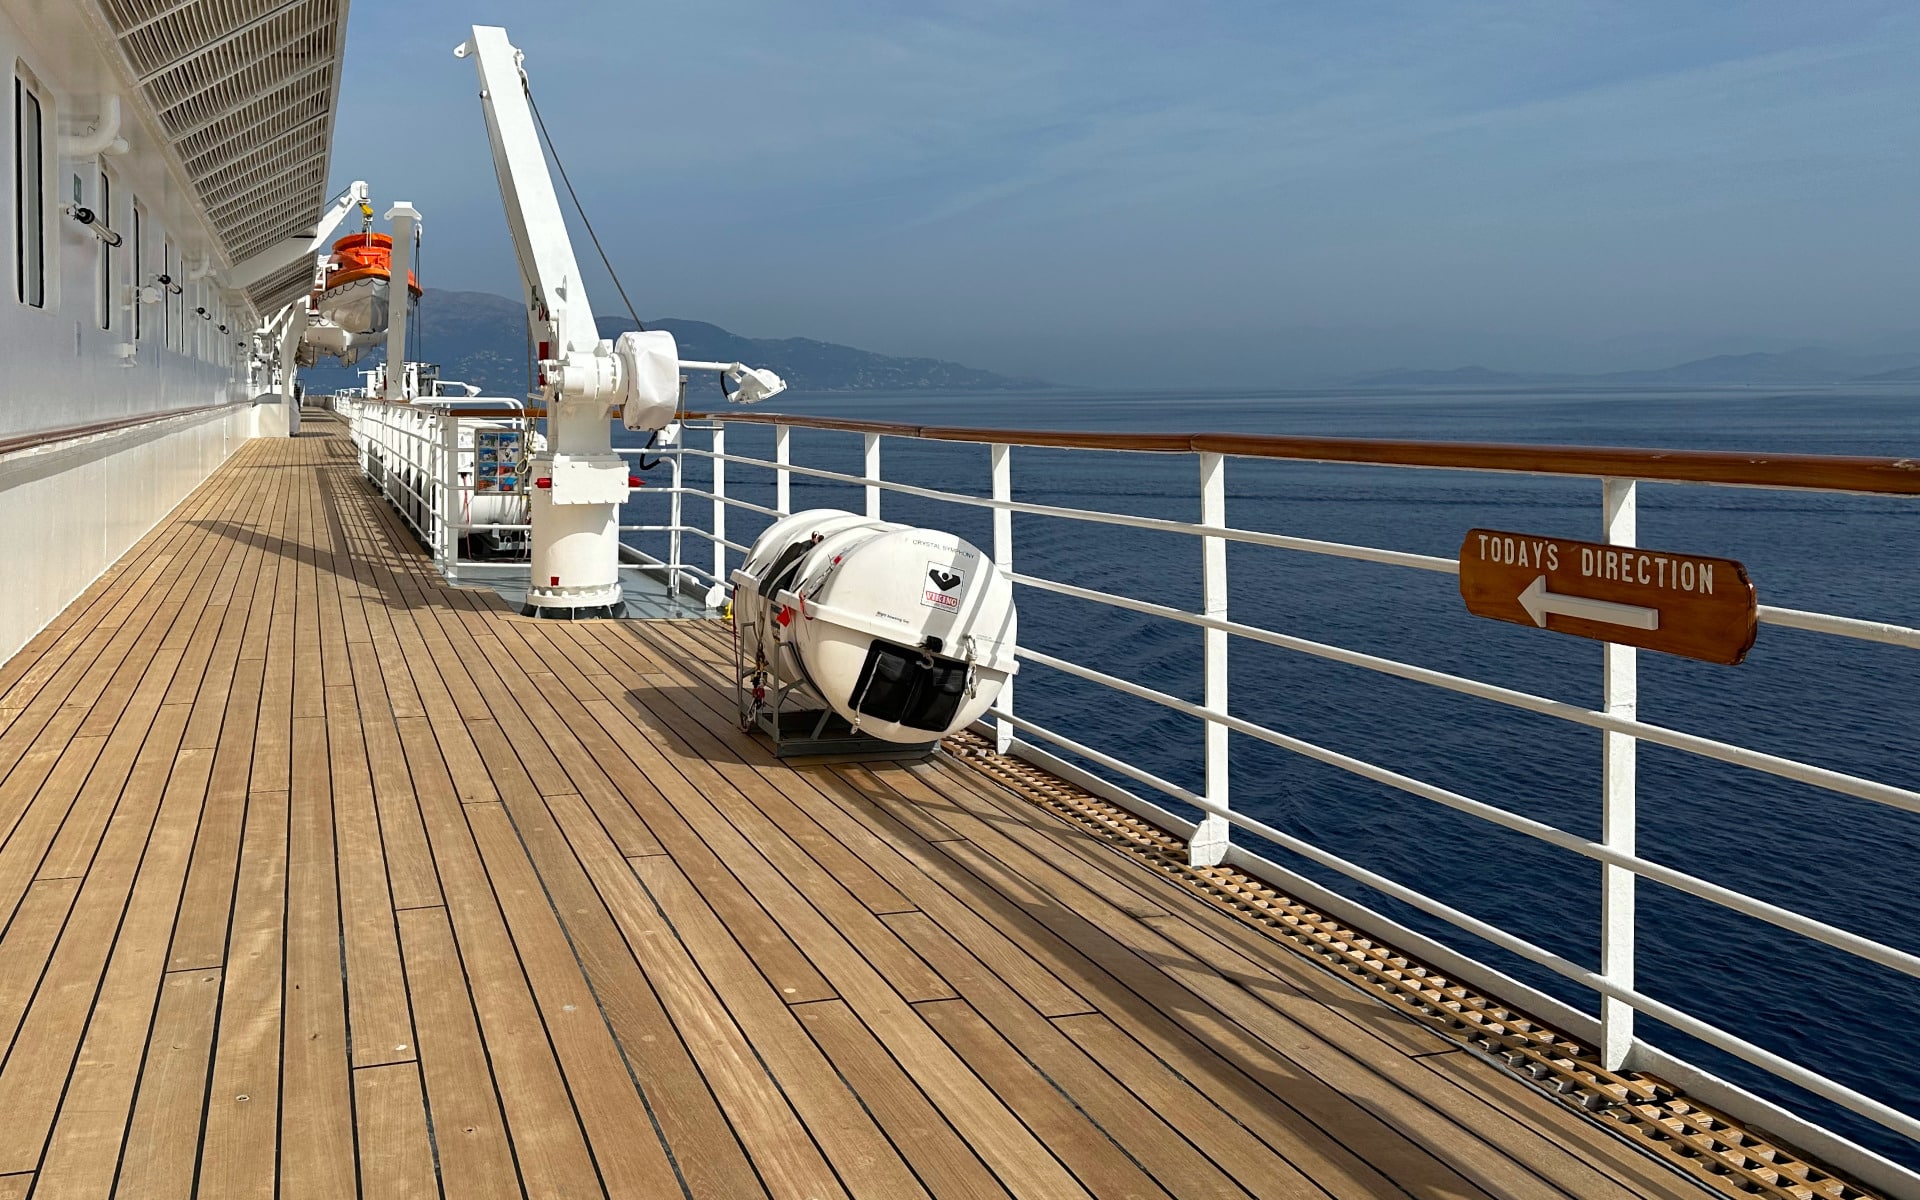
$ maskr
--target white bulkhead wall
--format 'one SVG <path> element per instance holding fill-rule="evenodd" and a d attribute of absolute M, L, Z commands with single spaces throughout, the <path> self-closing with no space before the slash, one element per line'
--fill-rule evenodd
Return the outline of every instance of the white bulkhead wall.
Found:
<path fill-rule="evenodd" d="M 214 411 L 184 413 L 245 398 L 246 356 L 235 348 L 259 322 L 243 295 L 219 292 L 216 278 L 188 279 L 191 267 L 205 263 L 210 237 L 129 94 L 121 93 L 119 132 L 126 151 L 60 155 L 60 135 L 85 135 L 102 111 L 102 94 L 126 86 L 108 53 L 119 53 L 83 20 L 93 0 L 0 0 L 0 441 L 149 415 L 185 414 L 105 434 L 0 452 L 0 559 L 12 572 L 0 595 L 0 661 L 7 660 L 250 437 L 286 431 L 281 407 L 237 404 Z M 17 288 L 14 79 L 24 78 L 41 102 L 45 300 L 39 307 L 22 303 Z M 105 254 L 111 289 L 102 329 L 100 239 L 61 209 L 73 202 L 76 176 L 80 197 L 122 240 Z M 173 273 L 183 292 L 133 314 L 132 289 L 155 283 L 167 244 L 174 246 Z M 111 179 L 111 202 L 101 205 L 102 167 Z M 140 264 L 136 271 L 134 205 L 138 202 Z M 212 320 L 194 314 L 204 304 Z"/>
<path fill-rule="evenodd" d="M 101 93 L 123 86 L 100 43 L 59 30 L 40 29 L 16 17 L 14 4 L 0 0 L 0 259 L 0 438 L 220 403 L 241 397 L 246 382 L 245 353 L 236 347 L 259 320 L 240 295 L 221 292 L 213 278 L 196 281 L 186 278 L 210 250 L 203 227 L 128 96 L 122 96 L 120 131 L 126 152 L 64 158 L 59 152 L 60 136 L 86 133 L 103 107 Z M 17 289 L 14 81 L 17 74 L 32 87 L 42 103 L 43 226 L 46 266 L 45 307 L 22 304 Z M 101 329 L 101 243 L 90 230 L 61 211 L 74 202 L 76 179 L 81 202 L 122 238 L 120 246 L 105 250 L 111 283 L 106 309 L 110 328 Z M 172 273 L 182 292 L 140 312 L 138 341 L 130 299 L 139 285 L 153 285 L 169 241 L 175 248 Z M 136 273 L 133 207 L 140 205 L 141 265 Z M 100 179 L 103 167 L 110 180 L 110 199 L 103 209 Z M 195 314 L 204 305 L 211 319 Z M 130 360 L 122 347 L 135 345 Z"/>

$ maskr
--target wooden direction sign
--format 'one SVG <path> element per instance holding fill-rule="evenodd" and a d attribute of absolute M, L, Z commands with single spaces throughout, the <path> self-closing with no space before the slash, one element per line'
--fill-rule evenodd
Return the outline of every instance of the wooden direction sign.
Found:
<path fill-rule="evenodd" d="M 1727 665 L 1740 664 L 1750 649 L 1757 633 L 1757 594 L 1744 566 L 1734 560 L 1475 528 L 1467 533 L 1460 550 L 1459 588 L 1469 611 L 1475 615 Z"/>

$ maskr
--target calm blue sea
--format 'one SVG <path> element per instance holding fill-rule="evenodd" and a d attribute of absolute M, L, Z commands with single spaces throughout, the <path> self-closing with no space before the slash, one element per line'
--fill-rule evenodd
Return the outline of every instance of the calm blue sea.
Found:
<path fill-rule="evenodd" d="M 1920 455 L 1920 389 L 1393 394 L 1167 392 L 1148 394 L 787 395 L 773 404 L 782 411 L 948 425 L 1143 431 L 1212 431 L 1883 455 Z M 1920 953 L 1920 817 L 1650 746 L 1639 750 L 1641 853 L 1878 940 Z M 1653 884 L 1640 883 L 1639 984 L 1644 991 L 1907 1111 L 1920 1109 L 1920 982 Z M 1600 734 L 1511 709 L 1236 640 L 1230 674 L 1235 714 L 1584 835 L 1599 836 Z M 1599 867 L 1593 862 L 1237 735 L 1232 746 L 1236 807 L 1575 960 L 1597 967 Z M 1920 780 L 1920 654 L 1765 626 L 1747 663 L 1735 669 L 1641 654 L 1642 718 L 1914 788 Z M 1600 645 L 1467 616 L 1451 576 L 1237 545 L 1229 550 L 1231 613 L 1238 620 L 1593 706 L 1600 698 Z M 1641 544 L 1737 559 L 1747 563 L 1763 603 L 1920 625 L 1920 500 L 1650 484 L 1640 489 Z M 1451 557 L 1474 525 L 1591 539 L 1600 536 L 1599 482 L 1239 460 L 1227 465 L 1230 525 Z M 1017 515 L 1014 558 L 1020 571 L 1193 609 L 1199 603 L 1200 549 L 1196 539 Z M 1022 588 L 1022 643 L 1198 701 L 1200 631 L 1191 628 Z M 1017 682 L 1020 713 L 1197 791 L 1201 785 L 1198 721 L 1030 666 Z M 1197 520 L 1197 464 L 1192 456 L 1021 450 L 1012 452 L 1016 499 Z M 1917 1167 L 1920 1147 L 1649 1022 L 1647 1036 Z M 1467 950 L 1590 1012 L 1597 1006 L 1584 990 L 1318 867 L 1264 847 L 1287 865 Z M 887 478 L 981 495 L 988 485 L 986 447 L 886 441 Z M 986 511 L 887 495 L 887 518 L 951 529 L 991 548 Z M 859 435 L 797 430 L 794 461 L 859 474 Z M 858 488 L 795 480 L 794 506 L 861 507 Z M 729 492 L 771 505 L 766 473 L 732 468 Z M 771 432 L 734 426 L 728 449 L 771 458 Z M 728 536 L 745 544 L 764 522 L 734 509 Z M 660 520 L 660 500 L 637 501 L 628 519 Z"/>

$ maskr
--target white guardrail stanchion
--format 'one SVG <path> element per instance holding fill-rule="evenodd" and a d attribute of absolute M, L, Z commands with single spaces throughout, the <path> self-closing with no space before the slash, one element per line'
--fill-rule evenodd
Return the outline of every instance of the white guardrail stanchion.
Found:
<path fill-rule="evenodd" d="M 435 414 L 439 432 L 440 471 L 438 492 L 440 501 L 437 516 L 439 538 L 437 544 L 444 574 L 450 582 L 457 582 L 461 534 L 462 488 L 460 467 L 459 420 L 450 414 Z"/>
<path fill-rule="evenodd" d="M 726 540 L 726 497 L 724 439 L 725 428 L 723 422 L 715 422 L 711 433 L 712 465 L 712 520 L 713 578 L 718 581 L 727 578 L 726 555 L 728 544 Z"/>
<path fill-rule="evenodd" d="M 1230 809 L 1230 730 L 1213 715 L 1224 716 L 1229 712 L 1228 673 L 1228 633 L 1217 626 L 1202 629 L 1203 655 L 1203 705 L 1210 715 L 1204 727 L 1205 794 L 1211 804 L 1221 811 Z M 1228 601 L 1226 542 L 1217 536 L 1201 536 L 1202 614 L 1217 621 L 1227 621 Z M 1205 453 L 1198 455 L 1202 525 L 1219 528 L 1226 526 L 1225 462 L 1221 454 Z M 1219 812 L 1209 812 L 1189 838 L 1188 853 L 1190 866 L 1217 866 L 1225 856 L 1229 837 L 1228 823 Z"/>
<path fill-rule="evenodd" d="M 1635 987 L 1635 874 L 1631 869 L 1606 862 L 1601 868 L 1601 975 L 1624 990 Z M 1632 734 L 1617 730 L 1602 731 L 1603 843 L 1623 856 L 1636 854 L 1636 740 Z M 1637 649 L 1610 642 L 1603 644 L 1603 710 L 1612 717 L 1637 720 Z M 1624 546 L 1637 545 L 1637 485 L 1634 481 L 1610 478 L 1603 481 L 1603 532 L 1606 543 Z M 1613 995 L 1601 995 L 1602 1060 L 1608 1070 L 1621 1070 L 1628 1064 L 1634 1044 L 1634 1008 Z"/>
<path fill-rule="evenodd" d="M 781 465 L 775 469 L 776 498 L 775 507 L 781 514 L 789 514 L 793 511 L 791 503 L 791 472 L 785 466 L 791 461 L 790 452 L 791 428 L 785 425 L 775 425 L 775 462 Z"/>
<path fill-rule="evenodd" d="M 1013 568 L 1012 512 L 1009 508 L 999 507 L 993 510 L 993 556 L 997 569 L 1011 581 Z M 1011 501 L 1011 462 L 1009 445 L 996 443 L 990 449 L 992 499 L 1003 503 Z M 996 753 L 1009 754 L 1017 732 L 1006 716 L 996 718 L 995 729 Z M 1014 710 L 1014 676 L 1007 676 L 994 703 L 997 710 L 1010 715 Z"/>
<path fill-rule="evenodd" d="M 675 422 L 664 432 L 659 444 L 664 448 L 671 448 L 671 492 L 669 506 L 669 559 L 668 563 L 669 595 L 676 598 L 681 595 L 683 569 L 683 529 L 684 449 L 685 423 Z"/>

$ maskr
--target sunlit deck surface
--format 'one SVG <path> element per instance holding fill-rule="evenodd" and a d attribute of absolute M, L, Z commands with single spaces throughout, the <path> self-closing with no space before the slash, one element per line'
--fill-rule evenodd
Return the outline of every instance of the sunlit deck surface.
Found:
<path fill-rule="evenodd" d="M 253 441 L 0 673 L 0 1197 L 272 1197 L 937 1197 L 1654 1196 L 1698 1194 L 1689 1181 L 1102 842 L 955 761 L 787 766 L 735 729 L 725 627 L 713 622 L 533 623 L 487 592 L 448 587 L 362 480 L 340 426 L 322 418 L 302 438 Z"/>

